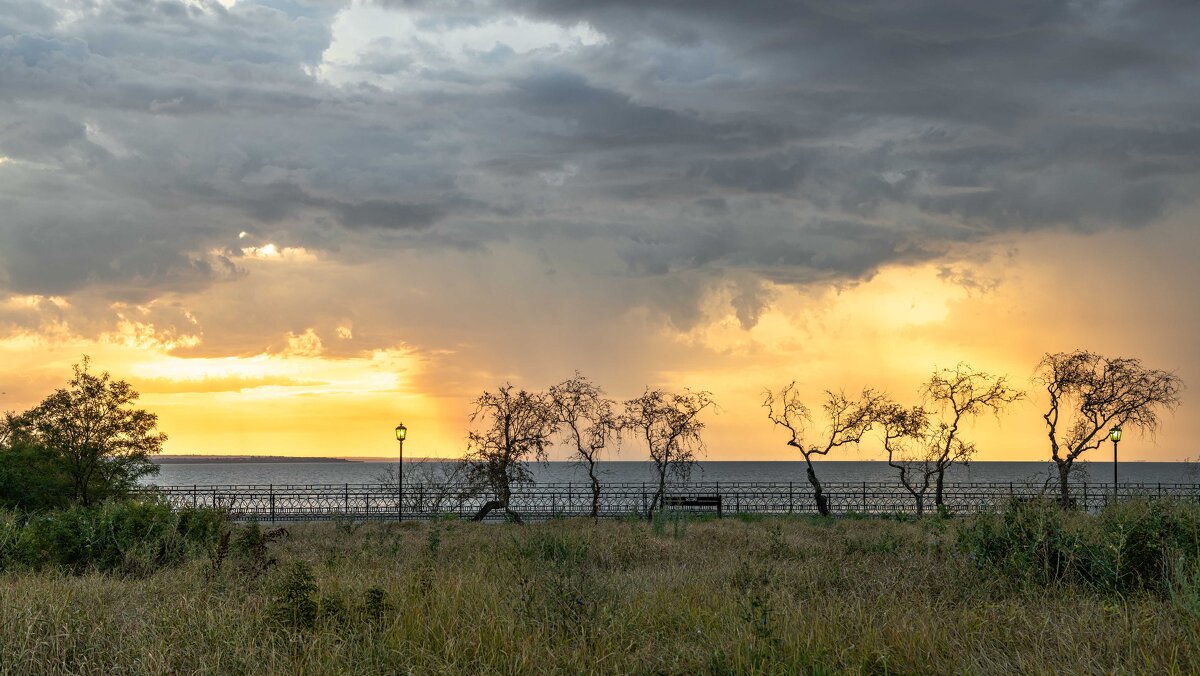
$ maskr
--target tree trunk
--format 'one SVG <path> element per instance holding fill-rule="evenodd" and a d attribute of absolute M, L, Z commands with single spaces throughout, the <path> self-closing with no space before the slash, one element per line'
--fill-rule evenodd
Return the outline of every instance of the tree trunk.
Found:
<path fill-rule="evenodd" d="M 659 481 L 656 493 L 650 504 L 647 515 L 648 521 L 652 521 L 656 508 L 661 507 L 665 499 L 665 479 L 666 471 L 665 466 L 659 472 Z"/>
<path fill-rule="evenodd" d="M 477 513 L 473 520 L 476 521 L 481 521 L 493 510 L 502 508 L 505 512 L 506 516 L 518 523 L 522 523 L 520 516 L 509 508 L 509 504 L 511 497 L 511 489 L 506 475 L 497 487 L 496 494 L 496 499 L 486 502 Z"/>
<path fill-rule="evenodd" d="M 917 516 L 920 517 L 923 515 L 923 511 L 924 497 L 923 493 L 916 495 Z"/>
<path fill-rule="evenodd" d="M 816 503 L 818 511 L 821 516 L 829 516 L 830 512 L 828 498 L 824 495 L 822 486 L 817 477 L 811 462 L 806 455 L 805 460 L 807 465 L 806 470 L 807 477 L 814 490 L 814 499 Z"/>
<path fill-rule="evenodd" d="M 601 485 L 598 479 L 594 473 L 594 465 L 589 465 L 589 475 L 592 485 L 592 499 L 591 514 L 594 520 L 598 518 L 600 496 L 601 490 Z"/>
<path fill-rule="evenodd" d="M 477 522 L 482 521 L 491 511 L 504 507 L 503 503 L 499 500 L 492 500 L 485 503 L 472 519 Z"/>
<path fill-rule="evenodd" d="M 937 474 L 935 490 L 935 505 L 940 508 L 944 505 L 943 496 L 944 481 L 945 467 L 939 466 L 936 471 Z"/>
<path fill-rule="evenodd" d="M 1070 496 L 1069 477 L 1071 466 L 1068 462 L 1056 461 L 1059 476 L 1060 492 L 1060 499 L 1062 507 L 1068 507 L 1072 506 L 1072 501 Z"/>

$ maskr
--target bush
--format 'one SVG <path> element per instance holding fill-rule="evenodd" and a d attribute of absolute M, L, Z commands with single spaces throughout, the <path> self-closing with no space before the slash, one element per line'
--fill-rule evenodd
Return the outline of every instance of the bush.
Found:
<path fill-rule="evenodd" d="M 1200 559 L 1200 505 L 1168 501 L 1130 501 L 1111 506 L 1094 516 L 1068 511 L 1049 501 L 1024 502 L 1014 501 L 1000 514 L 980 514 L 962 528 L 959 543 L 974 559 L 978 567 L 1045 584 L 1064 582 L 1079 582 L 1098 590 L 1122 592 L 1144 590 L 1160 593 L 1169 592 L 1177 570 L 1192 570 Z"/>
<path fill-rule="evenodd" d="M 295 561 L 291 566 L 273 586 L 271 599 L 266 612 L 273 622 L 282 626 L 299 629 L 309 629 L 313 627 L 318 616 L 318 604 L 314 597 L 318 589 L 310 568 L 304 561 Z"/>
<path fill-rule="evenodd" d="M 74 487 L 65 462 L 58 456 L 37 445 L 20 442 L 9 446 L 0 445 L 0 508 L 28 511 L 39 511 L 64 508 L 70 504 Z"/>
<path fill-rule="evenodd" d="M 232 532 L 232 540 L 230 544 L 230 552 L 238 571 L 253 578 L 257 578 L 276 564 L 276 559 L 270 555 L 268 544 L 288 535 L 286 528 L 279 528 L 265 532 L 258 523 L 248 523 L 236 528 Z"/>
<path fill-rule="evenodd" d="M 96 507 L 77 507 L 22 516 L 7 512 L 0 520 L 0 567 L 25 566 L 32 568 L 55 566 L 71 572 L 81 573 L 92 570 L 141 576 L 163 566 L 178 564 L 194 551 L 199 551 L 216 541 L 223 523 L 223 515 L 207 510 L 183 510 L 176 513 L 165 503 L 153 499 L 107 503 Z"/>

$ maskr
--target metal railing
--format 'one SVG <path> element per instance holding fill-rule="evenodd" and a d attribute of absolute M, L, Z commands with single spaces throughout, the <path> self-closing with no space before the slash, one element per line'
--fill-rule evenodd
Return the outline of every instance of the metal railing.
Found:
<path fill-rule="evenodd" d="M 397 484 L 344 484 L 262 485 L 207 485 L 147 487 L 141 490 L 162 495 L 174 508 L 214 508 L 226 511 L 232 519 L 266 521 L 351 519 L 358 520 L 396 520 L 401 513 Z M 803 482 L 699 482 L 667 485 L 666 496 L 677 505 L 690 498 L 718 496 L 722 514 L 815 514 L 818 510 L 810 484 Z M 917 499 L 897 482 L 830 482 L 822 485 L 832 514 L 917 514 Z M 468 484 L 406 483 L 403 490 L 402 515 L 404 519 L 427 519 L 447 514 L 471 519 L 492 496 L 485 488 Z M 542 519 L 563 516 L 590 516 L 592 496 L 590 485 L 581 483 L 514 483 L 509 508 L 526 518 Z M 946 509 L 957 514 L 997 510 L 1012 500 L 1058 499 L 1057 486 L 1043 483 L 958 482 L 945 484 L 942 500 Z M 613 517 L 645 514 L 654 505 L 655 483 L 610 483 L 602 486 L 598 516 Z M 1166 497 L 1200 502 L 1200 483 L 1121 483 L 1116 491 L 1121 500 L 1136 497 L 1159 499 Z M 1074 508 L 1095 513 L 1115 499 L 1112 483 L 1072 483 L 1071 498 Z M 933 488 L 924 495 L 924 513 L 936 512 Z M 674 511 L 714 511 L 706 507 L 668 507 Z M 504 519 L 502 510 L 491 512 L 489 519 Z"/>

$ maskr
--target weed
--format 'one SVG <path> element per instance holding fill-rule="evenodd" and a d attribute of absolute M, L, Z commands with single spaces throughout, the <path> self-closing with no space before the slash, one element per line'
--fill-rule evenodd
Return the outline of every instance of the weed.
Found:
<path fill-rule="evenodd" d="M 249 523 L 234 529 L 230 545 L 230 552 L 239 572 L 253 578 L 261 576 L 278 562 L 269 552 L 269 544 L 289 535 L 287 529 L 281 527 L 265 532 L 258 523 Z"/>
<path fill-rule="evenodd" d="M 794 557 L 794 549 L 787 541 L 784 535 L 782 525 L 777 522 L 769 525 L 766 530 L 766 545 L 764 554 L 767 558 L 779 560 L 780 559 L 788 559 Z"/>
<path fill-rule="evenodd" d="M 384 589 L 378 586 L 372 586 L 366 590 L 364 595 L 363 612 L 364 617 L 369 621 L 378 623 L 385 617 L 393 614 L 395 609 L 392 603 L 388 600 L 387 595 Z"/>
<path fill-rule="evenodd" d="M 344 535 L 349 536 L 357 532 L 365 522 L 346 515 L 338 514 L 333 517 L 332 521 L 336 529 Z"/>
<path fill-rule="evenodd" d="M 295 561 L 275 584 L 267 609 L 267 613 L 271 620 L 281 626 L 299 629 L 312 629 L 318 615 L 318 604 L 314 597 L 317 591 L 317 586 L 309 566 L 303 561 Z"/>
<path fill-rule="evenodd" d="M 426 536 L 426 548 L 427 552 L 431 558 L 436 558 L 437 556 L 441 541 L 441 531 L 439 527 L 436 523 L 431 523 Z"/>

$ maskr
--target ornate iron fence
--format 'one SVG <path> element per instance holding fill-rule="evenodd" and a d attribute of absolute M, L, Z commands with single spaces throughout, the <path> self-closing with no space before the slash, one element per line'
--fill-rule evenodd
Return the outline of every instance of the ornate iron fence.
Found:
<path fill-rule="evenodd" d="M 402 495 L 395 484 L 248 485 L 209 485 L 146 487 L 144 492 L 161 494 L 172 506 L 225 509 L 232 519 L 266 521 L 347 519 L 364 520 L 427 519 L 448 514 L 470 519 L 491 496 L 485 489 L 467 484 L 406 483 Z M 716 512 L 709 498 L 718 497 L 721 515 L 752 514 L 815 514 L 818 509 L 809 484 L 801 482 L 698 482 L 666 486 L 667 509 L 691 512 Z M 832 514 L 916 514 L 918 500 L 900 484 L 888 482 L 831 482 L 824 485 Z M 591 486 L 578 483 L 514 484 L 509 508 L 528 519 L 591 515 Z M 947 483 L 943 489 L 944 508 L 957 514 L 996 510 L 1011 500 L 1057 499 L 1057 487 L 1040 483 Z M 598 516 L 615 517 L 646 514 L 654 502 L 656 487 L 653 483 L 615 483 L 602 486 Z M 1123 483 L 1118 486 L 1119 499 L 1138 497 L 1157 499 L 1168 497 L 1200 502 L 1200 483 Z M 1072 502 L 1077 509 L 1095 512 L 1114 500 L 1113 485 L 1100 483 L 1072 483 Z M 935 511 L 933 489 L 924 496 L 925 512 Z M 493 511 L 488 519 L 503 520 L 503 512 Z"/>

